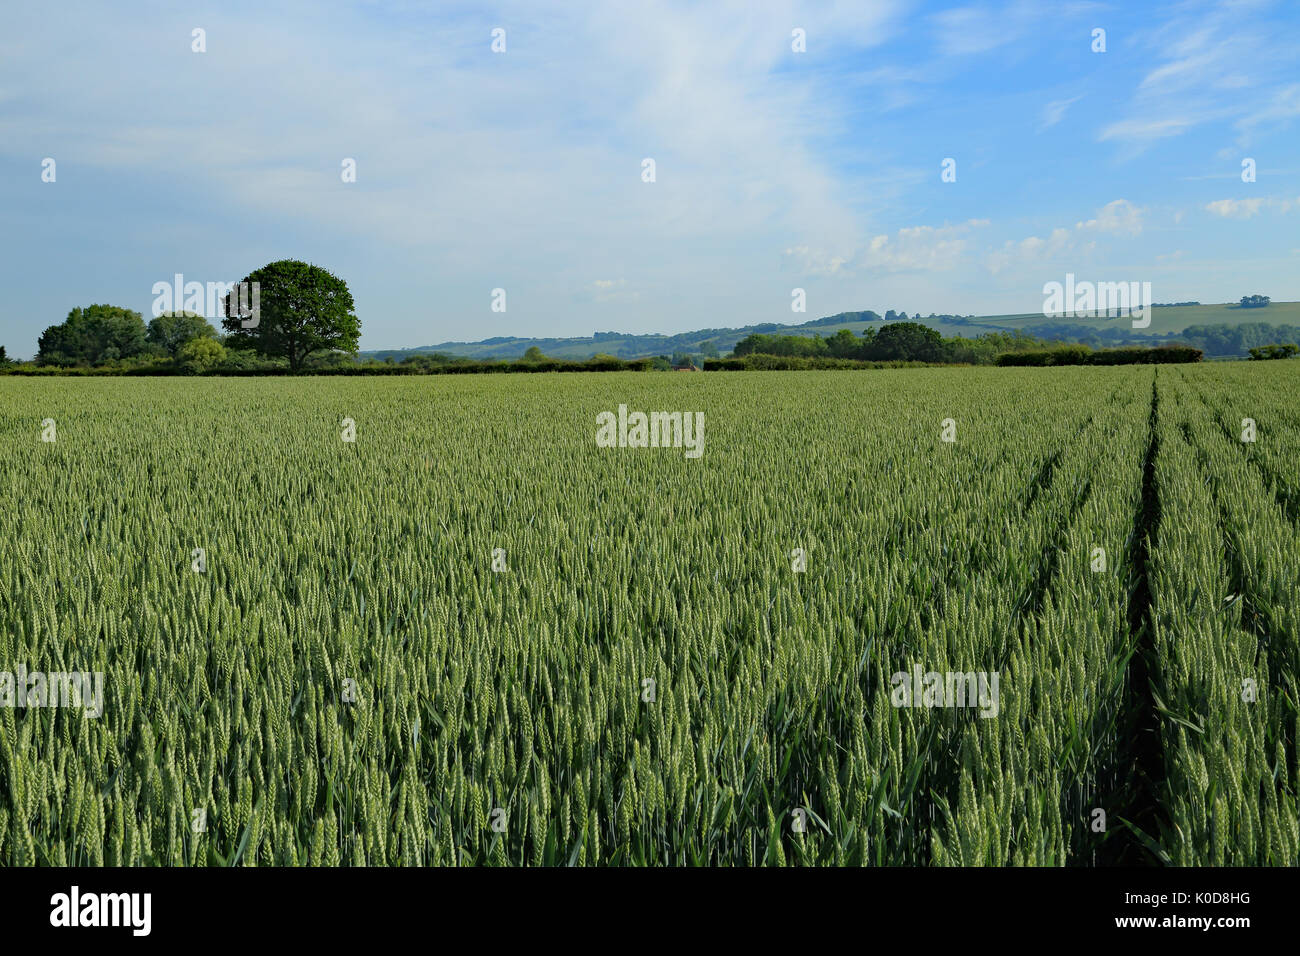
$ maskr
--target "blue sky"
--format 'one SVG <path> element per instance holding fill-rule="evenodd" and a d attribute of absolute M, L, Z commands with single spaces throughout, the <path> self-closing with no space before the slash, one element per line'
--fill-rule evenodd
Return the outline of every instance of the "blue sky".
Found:
<path fill-rule="evenodd" d="M 1048 280 L 1151 281 L 1155 301 L 1230 301 L 1250 292 L 1300 300 L 1300 6 L 1292 2 L 1062 3 L 558 3 L 62 3 L 10 5 L 0 16 L 0 271 L 10 301 L 0 313 L 0 340 L 13 356 L 33 355 L 39 333 L 75 306 L 104 301 L 150 314 L 156 281 L 234 281 L 273 259 L 298 258 L 328 267 L 351 285 L 367 350 L 503 335 L 585 335 L 595 331 L 665 332 L 811 318 L 853 309 L 989 314 L 1040 311 Z M 793 288 L 806 289 L 807 314 L 790 312 Z M 956 160 L 956 182 L 940 181 L 944 158 Z M 356 182 L 341 182 L 343 159 L 356 160 Z M 491 311 L 494 288 L 506 289 L 506 312 Z M 206 30 L 206 53 L 192 52 L 193 29 Z M 1242 182 L 1242 159 L 1255 160 L 1256 182 Z M 495 27 L 505 29 L 505 53 L 490 50 Z M 791 50 L 794 29 L 806 31 L 806 53 Z M 55 182 L 41 181 L 44 158 L 55 159 Z M 642 182 L 645 157 L 655 159 L 655 183 Z M 1105 31 L 1106 52 L 1093 52 L 1095 28 Z"/>

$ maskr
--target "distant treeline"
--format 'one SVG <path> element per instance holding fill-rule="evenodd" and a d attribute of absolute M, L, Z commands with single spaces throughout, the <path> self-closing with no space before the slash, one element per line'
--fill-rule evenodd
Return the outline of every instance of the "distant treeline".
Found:
<path fill-rule="evenodd" d="M 1164 334 L 1146 334 L 1127 328 L 1093 328 L 1080 323 L 1059 322 L 1036 324 L 1024 327 L 1026 333 L 1041 339 L 1082 344 L 1095 348 L 1126 345 L 1181 344 L 1200 349 L 1210 358 L 1243 357 L 1253 348 L 1283 341 L 1300 340 L 1300 327 L 1290 325 L 1247 322 L 1229 324 L 1221 323 L 1192 326 L 1183 331 Z"/>
<path fill-rule="evenodd" d="M 1203 358 L 1203 351 L 1190 347 L 1170 344 L 1156 347 L 1136 347 L 1095 350 L 1083 345 L 1071 344 L 1045 349 L 1038 349 L 1006 353 L 998 356 L 996 364 L 1000 366 L 1021 366 L 1040 367 L 1070 365 L 1110 366 L 1132 364 L 1166 364 L 1200 362 Z"/>
<path fill-rule="evenodd" d="M 650 371 L 657 368 L 656 360 L 649 358 L 624 360 L 609 356 L 596 356 L 587 360 L 562 360 L 553 358 L 484 361 L 439 355 L 423 355 L 409 358 L 403 362 L 355 361 L 349 356 L 329 356 L 310 360 L 295 372 L 284 360 L 266 360 L 250 353 L 228 351 L 222 363 L 201 371 L 179 364 L 160 360 L 143 363 L 117 363 L 94 366 L 62 366 L 21 363 L 0 364 L 0 374 L 27 376 L 160 376 L 201 374 L 225 376 L 330 375 L 385 375 L 463 374 L 634 371 Z"/>
<path fill-rule="evenodd" d="M 276 349 L 273 335 L 259 346 L 235 334 L 223 334 L 200 315 L 187 312 L 163 313 L 146 324 L 139 313 L 106 304 L 73 309 L 63 323 L 48 327 L 40 337 L 38 357 L 28 363 L 8 360 L 0 347 L 0 374 L 143 375 L 205 374 L 233 376 L 299 374 L 364 375 L 522 373 L 560 371 L 662 371 L 701 364 L 707 370 L 762 368 L 875 368 L 905 364 L 1105 364 L 1125 355 L 1146 355 L 1152 346 L 1176 346 L 1211 357 L 1286 358 L 1277 343 L 1300 341 L 1300 327 L 1253 322 L 1194 326 L 1176 334 L 1142 334 L 1125 326 L 1101 328 L 1070 322 L 1042 323 L 1017 330 L 988 330 L 976 336 L 943 337 L 937 330 L 891 310 L 883 318 L 874 312 L 845 313 L 805 323 L 807 327 L 846 321 L 872 323 L 858 335 L 843 327 L 830 336 L 755 331 L 738 341 L 731 356 L 724 359 L 710 341 L 708 350 L 627 359 L 604 353 L 588 359 L 553 359 L 533 344 L 520 359 L 477 359 L 425 352 L 380 358 L 357 358 L 353 339 L 324 333 L 313 338 L 313 347 L 289 356 Z M 1135 358 L 1131 361 L 1190 361 L 1166 350 L 1156 358 Z M 967 316 L 931 316 L 948 324 L 971 325 Z M 1242 306 L 1259 308 L 1269 297 L 1244 296 Z M 1021 362 L 1003 358 L 1024 353 L 1035 355 Z"/>
<path fill-rule="evenodd" d="M 1169 341 L 1178 342 L 1202 349 L 1206 355 L 1214 357 L 1237 357 L 1246 355 L 1252 348 L 1280 342 L 1300 340 L 1300 327 L 1289 325 L 1277 325 L 1251 322 L 1235 324 L 1216 324 L 1191 327 L 1180 333 L 1168 337 Z"/>
<path fill-rule="evenodd" d="M 1002 353 L 1044 348 L 1054 343 L 1020 331 L 986 333 L 976 337 L 944 337 L 936 330 L 915 322 L 894 322 L 877 327 L 866 328 L 859 336 L 844 328 L 829 337 L 813 336 L 751 334 L 736 344 L 733 358 L 761 355 L 789 358 L 832 359 L 866 363 L 910 362 L 914 363 L 992 365 Z M 706 362 L 706 368 L 719 367 L 716 363 Z"/>
<path fill-rule="evenodd" d="M 1057 365 L 1111 365 L 1145 363 L 1177 363 L 1202 361 L 1203 351 L 1190 346 L 1175 344 L 1095 350 L 1086 345 L 1040 339 L 1023 332 L 991 332 L 974 338 L 954 337 L 945 338 L 931 328 L 912 322 L 898 322 L 865 330 L 860 337 L 842 329 L 829 338 L 754 334 L 738 343 L 732 358 L 706 361 L 705 370 L 836 368 L 880 367 L 886 365 L 939 364 L 1048 366 Z"/>
<path fill-rule="evenodd" d="M 936 364 L 947 364 L 912 361 L 869 361 L 821 356 L 788 356 L 754 353 L 741 357 L 733 357 L 718 359 L 706 359 L 703 366 L 705 371 L 837 370 L 844 369 L 872 369 L 914 367 L 923 367 Z"/>
<path fill-rule="evenodd" d="M 607 354 L 584 360 L 551 359 L 534 346 L 519 360 L 476 360 L 440 354 L 413 355 L 401 362 L 358 359 L 348 345 L 323 336 L 315 338 L 316 350 L 301 349 L 291 355 L 248 346 L 245 340 L 234 334 L 223 335 L 197 312 L 169 312 L 155 317 L 146 325 L 140 313 L 110 305 L 98 304 L 71 310 L 64 322 L 48 327 L 39 338 L 39 353 L 33 362 L 10 362 L 0 346 L 0 374 L 35 376 L 63 375 L 82 376 L 127 375 L 169 376 L 199 374 L 245 376 L 297 374 L 332 375 L 466 374 L 508 372 L 595 371 L 642 371 L 673 366 L 667 358 L 624 360 Z"/>

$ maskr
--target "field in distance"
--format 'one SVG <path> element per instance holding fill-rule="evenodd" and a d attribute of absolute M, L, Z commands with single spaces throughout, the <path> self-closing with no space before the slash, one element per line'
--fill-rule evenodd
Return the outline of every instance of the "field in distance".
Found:
<path fill-rule="evenodd" d="M 1263 308 L 1244 308 L 1236 303 L 1164 307 L 1158 306 L 1153 309 L 1151 325 L 1145 329 L 1132 329 L 1130 318 L 1103 318 L 1047 319 L 1040 313 L 981 317 L 973 321 L 1005 329 L 1022 329 L 1046 323 L 1072 322 L 1088 328 L 1117 328 L 1143 334 L 1165 334 L 1203 325 L 1249 323 L 1300 326 L 1300 302 L 1274 302 Z"/>

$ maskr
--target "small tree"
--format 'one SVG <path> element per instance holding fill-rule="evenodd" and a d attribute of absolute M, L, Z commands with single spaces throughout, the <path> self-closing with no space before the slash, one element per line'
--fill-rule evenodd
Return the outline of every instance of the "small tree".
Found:
<path fill-rule="evenodd" d="M 214 337 L 198 336 L 185 343 L 179 349 L 176 357 L 182 368 L 189 374 L 198 374 L 204 372 L 218 364 L 225 358 L 226 350 Z"/>
<path fill-rule="evenodd" d="M 830 355 L 837 358 L 858 358 L 863 343 L 848 329 L 840 329 L 827 340 L 828 347 Z"/>
<path fill-rule="evenodd" d="M 201 315 L 191 312 L 171 312 L 161 314 L 150 321 L 146 336 L 148 342 L 161 348 L 174 360 L 178 359 L 181 348 L 193 340 L 202 337 L 215 339 L 217 334 L 216 329 Z"/>
<path fill-rule="evenodd" d="M 535 345 L 529 347 L 524 354 L 521 361 L 532 363 L 546 362 L 547 358 L 539 347 Z"/>
<path fill-rule="evenodd" d="M 298 371 L 310 355 L 325 351 L 357 352 L 361 324 L 354 312 L 354 302 L 345 282 L 323 268 L 296 260 L 281 260 L 269 264 L 248 275 L 242 282 L 258 284 L 260 314 L 251 319 L 238 315 L 238 291 L 226 296 L 223 328 L 229 333 L 228 342 L 233 348 L 251 348 L 265 356 L 287 358 L 291 370 Z"/>
<path fill-rule="evenodd" d="M 878 331 L 869 350 L 872 358 L 884 360 L 928 361 L 934 362 L 941 360 L 943 348 L 942 338 L 937 331 L 921 324 L 909 322 L 897 322 Z"/>

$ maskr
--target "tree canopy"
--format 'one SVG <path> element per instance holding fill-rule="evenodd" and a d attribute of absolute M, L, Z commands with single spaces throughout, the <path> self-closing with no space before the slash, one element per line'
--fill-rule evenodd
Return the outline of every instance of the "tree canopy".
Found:
<path fill-rule="evenodd" d="M 269 264 L 248 275 L 242 282 L 258 284 L 259 313 L 255 320 L 241 318 L 233 307 L 238 298 L 237 292 L 232 292 L 225 300 L 227 318 L 221 323 L 228 333 L 227 346 L 238 349 L 252 349 L 265 356 L 286 358 L 292 371 L 300 370 L 305 360 L 315 353 L 335 351 L 356 353 L 360 334 L 360 323 L 354 311 L 354 302 L 345 282 L 321 267 L 295 260 L 281 260 Z"/>
<path fill-rule="evenodd" d="M 192 338 L 181 346 L 177 352 L 176 359 L 183 369 L 191 374 L 205 372 L 222 361 L 226 353 L 224 347 L 213 337 L 200 335 Z"/>
<path fill-rule="evenodd" d="M 942 337 L 938 331 L 916 322 L 899 321 L 874 330 L 875 334 L 867 349 L 871 353 L 867 357 L 876 360 L 899 360 L 936 362 L 944 360 Z"/>
<path fill-rule="evenodd" d="M 146 350 L 146 328 L 141 314 L 124 308 L 103 304 L 96 304 L 83 308 L 79 307 L 72 309 L 63 323 L 48 327 L 39 338 L 37 361 L 41 364 L 66 365 L 89 365 L 137 356 Z"/>
<path fill-rule="evenodd" d="M 160 314 L 149 322 L 146 338 L 149 343 L 158 346 L 167 352 L 175 360 L 183 346 L 197 338 L 216 338 L 217 333 L 214 327 L 201 315 L 191 312 L 171 312 Z"/>
<path fill-rule="evenodd" d="M 1282 344 L 1271 344 L 1250 348 L 1249 352 L 1251 360 L 1268 360 L 1292 358 L 1300 354 L 1300 346 L 1294 343 L 1286 343 Z"/>
<path fill-rule="evenodd" d="M 738 342 L 733 352 L 737 357 L 753 354 L 806 357 L 828 357 L 875 361 L 919 361 L 926 362 L 967 361 L 966 357 L 954 359 L 939 332 L 919 323 L 894 321 L 879 328 L 869 327 L 859 336 L 844 328 L 827 338 L 816 336 L 752 334 Z"/>

